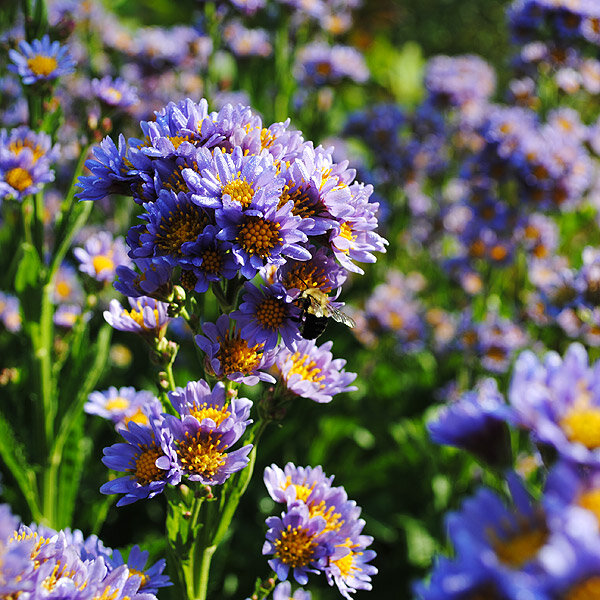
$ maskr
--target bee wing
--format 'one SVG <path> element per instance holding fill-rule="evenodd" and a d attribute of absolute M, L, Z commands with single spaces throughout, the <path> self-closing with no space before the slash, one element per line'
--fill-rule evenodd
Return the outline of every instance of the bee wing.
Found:
<path fill-rule="evenodd" d="M 351 328 L 355 327 L 356 323 L 351 317 L 340 310 L 329 305 L 329 316 L 333 318 L 334 320 L 343 324 Z"/>
<path fill-rule="evenodd" d="M 330 307 L 325 308 L 312 296 L 308 296 L 310 300 L 311 307 L 311 311 L 314 316 L 318 318 L 321 318 L 329 316 L 325 310 L 329 311 Z"/>

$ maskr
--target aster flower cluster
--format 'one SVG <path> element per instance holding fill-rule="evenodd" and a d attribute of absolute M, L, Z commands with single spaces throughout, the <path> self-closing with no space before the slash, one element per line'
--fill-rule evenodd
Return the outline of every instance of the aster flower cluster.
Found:
<path fill-rule="evenodd" d="M 128 425 L 118 430 L 125 441 L 105 448 L 103 462 L 107 467 L 126 474 L 104 484 L 100 491 L 106 494 L 124 494 L 116 505 L 121 506 L 162 493 L 167 485 L 177 485 L 184 480 L 210 486 L 223 484 L 231 475 L 246 466 L 252 445 L 248 444 L 236 450 L 229 451 L 243 435 L 248 424 L 252 402 L 244 398 L 226 398 L 225 387 L 219 382 L 212 390 L 204 380 L 189 382 L 185 388 L 177 388 L 167 396 L 178 416 L 162 413 L 157 402 L 147 398 L 144 392 L 136 392 L 132 388 L 110 389 L 107 395 L 95 391 L 87 406 L 87 412 L 96 412 L 113 420 L 126 421 Z M 122 406 L 127 403 L 130 409 L 135 402 L 143 418 L 124 418 L 125 409 L 119 412 L 117 404 Z"/>
<path fill-rule="evenodd" d="M 42 132 L 37 133 L 24 126 L 7 131 L 0 129 L 0 199 L 13 198 L 20 201 L 25 197 L 41 190 L 43 185 L 54 180 L 54 172 L 51 167 L 52 163 L 57 159 L 59 150 L 58 146 L 53 146 L 50 136 Z"/>
<path fill-rule="evenodd" d="M 163 574 L 166 562 L 162 559 L 150 567 L 146 567 L 149 553 L 133 546 L 126 561 L 119 551 L 108 549 L 96 535 L 85 538 L 79 530 L 72 531 L 68 529 L 57 531 L 33 524 L 29 527 L 19 523 L 19 519 L 12 515 L 8 505 L 0 505 L 0 554 L 2 562 L 2 571 L 0 575 L 0 587 L 3 595 L 33 598 L 50 595 L 63 598 L 92 599 L 100 597 L 109 597 L 119 600 L 127 598 L 138 600 L 154 600 L 159 588 L 171 585 L 169 578 Z"/>
<path fill-rule="evenodd" d="M 286 505 L 280 517 L 269 517 L 266 522 L 269 528 L 262 554 L 272 555 L 269 564 L 281 580 L 285 581 L 292 573 L 295 580 L 302 585 L 307 582 L 309 573 L 324 573 L 330 585 L 335 585 L 344 597 L 350 599 L 350 594 L 360 589 L 371 590 L 371 576 L 377 573 L 377 569 L 369 563 L 375 556 L 375 552 L 367 549 L 374 539 L 361 533 L 366 522 L 359 518 L 361 510 L 354 501 L 349 500 L 343 487 L 332 487 L 333 476 L 327 477 L 321 467 L 297 467 L 290 462 L 282 469 L 274 465 L 265 469 L 264 482 L 273 501 Z"/>

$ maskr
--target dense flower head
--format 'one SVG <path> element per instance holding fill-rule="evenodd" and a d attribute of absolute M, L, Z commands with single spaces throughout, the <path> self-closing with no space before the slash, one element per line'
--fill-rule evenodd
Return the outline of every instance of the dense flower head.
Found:
<path fill-rule="evenodd" d="M 151 498 L 162 492 L 167 484 L 176 485 L 181 479 L 181 474 L 175 459 L 176 455 L 171 432 L 165 425 L 164 420 L 150 420 L 149 425 L 139 425 L 133 421 L 128 424 L 127 428 L 120 428 L 119 433 L 126 441 L 104 448 L 103 464 L 113 470 L 127 474 L 111 480 L 101 486 L 100 491 L 105 494 L 123 494 L 116 506 L 126 505 L 141 499 Z"/>
<path fill-rule="evenodd" d="M 220 378 L 224 377 L 232 381 L 242 382 L 248 385 L 255 385 L 259 380 L 275 384 L 275 380 L 267 371 L 275 359 L 275 351 L 264 352 L 264 344 L 257 344 L 251 345 L 242 335 L 236 324 L 230 319 L 229 315 L 224 314 L 220 316 L 214 324 L 209 322 L 204 323 L 202 329 L 205 335 L 196 335 L 195 340 L 196 344 L 204 351 L 214 375 Z"/>
<path fill-rule="evenodd" d="M 125 109 L 135 104 L 139 101 L 136 90 L 123 79 L 119 77 L 113 78 L 107 75 L 101 79 L 93 79 L 91 83 L 92 92 L 101 102 L 110 107 L 121 109 Z"/>
<path fill-rule="evenodd" d="M 358 83 L 364 83 L 369 77 L 369 72 L 364 59 L 360 52 L 353 47 L 338 45 L 332 46 L 319 42 L 314 42 L 305 46 L 299 51 L 294 69 L 294 75 L 301 85 L 312 87 L 338 83 L 347 78 Z"/>
<path fill-rule="evenodd" d="M 19 74 L 24 84 L 28 85 L 45 81 L 51 81 L 74 71 L 75 64 L 68 52 L 68 48 L 57 41 L 51 42 L 49 36 L 45 35 L 41 40 L 33 40 L 31 44 L 23 40 L 18 44 L 18 50 L 9 50 L 9 57 L 13 64 L 8 65 L 9 69 Z"/>
<path fill-rule="evenodd" d="M 308 573 L 324 572 L 330 585 L 336 585 L 345 599 L 358 589 L 371 589 L 371 577 L 378 569 L 367 563 L 375 557 L 375 552 L 366 549 L 374 539 L 361 533 L 365 523 L 360 517 L 360 509 L 355 502 L 348 500 L 344 487 L 331 487 L 333 477 L 326 477 L 321 467 L 297 467 L 289 462 L 283 470 L 274 465 L 265 469 L 264 480 L 270 495 L 275 501 L 286 505 L 286 510 L 278 517 L 269 517 L 266 522 L 269 528 L 263 548 L 263 554 L 274 554 L 268 563 L 282 580 L 287 580 L 291 568 L 295 580 L 302 585 L 308 581 Z"/>
<path fill-rule="evenodd" d="M 131 263 L 127 255 L 124 239 L 121 237 L 114 238 L 108 231 L 99 231 L 99 232 L 87 238 L 83 248 L 77 246 L 72 252 L 79 262 L 79 270 L 100 282 L 106 281 L 111 282 L 114 280 L 116 273 L 116 268 L 121 265 L 128 267 Z"/>
<path fill-rule="evenodd" d="M 495 75 L 493 69 L 480 57 L 472 55 L 453 57 L 443 55 L 432 58 L 428 63 L 425 78 L 425 85 L 428 92 L 435 100 L 444 103 L 448 103 L 453 106 L 460 106 L 470 101 L 481 102 L 486 100 L 493 94 L 495 87 Z"/>
<path fill-rule="evenodd" d="M 346 372 L 343 367 L 347 362 L 343 359 L 334 359 L 330 351 L 333 343 L 329 341 L 318 347 L 315 340 L 298 340 L 293 349 L 283 348 L 277 353 L 276 365 L 277 371 L 287 389 L 292 393 L 321 403 L 331 401 L 335 394 L 356 390 L 355 386 L 348 385 L 357 377 L 355 373 Z"/>
<path fill-rule="evenodd" d="M 600 464 L 600 442 L 597 424 L 600 420 L 600 401 L 598 381 L 599 363 L 589 364 L 586 350 L 579 344 L 571 344 L 562 359 L 556 352 L 547 352 L 542 362 L 530 351 L 523 352 L 515 362 L 508 399 L 514 411 L 514 419 L 517 424 L 530 430 L 535 439 L 553 446 L 561 457 L 576 463 L 593 466 Z"/>
<path fill-rule="evenodd" d="M 185 389 L 179 388 L 168 395 L 180 416 L 165 416 L 165 422 L 172 436 L 175 454 L 175 462 L 178 472 L 187 479 L 207 485 L 219 485 L 225 482 L 231 474 L 245 468 L 252 445 L 248 444 L 236 450 L 228 451 L 240 439 L 250 421 L 248 417 L 252 403 L 246 398 L 233 398 L 228 404 L 223 383 L 218 383 L 212 391 L 205 381 L 189 382 Z"/>
<path fill-rule="evenodd" d="M 167 326 L 171 319 L 167 314 L 168 304 L 156 300 L 145 296 L 141 296 L 136 298 L 129 298 L 129 302 L 131 306 L 130 310 L 123 308 L 119 301 L 115 299 L 110 302 L 109 309 L 103 313 L 105 320 L 115 329 L 122 331 L 127 331 L 137 333 L 143 336 L 147 336 L 159 338 L 163 337 Z"/>
<path fill-rule="evenodd" d="M 95 391 L 90 394 L 83 410 L 89 414 L 95 414 L 113 422 L 117 430 L 123 427 L 127 427 L 131 421 L 142 425 L 148 425 L 152 416 L 161 414 L 161 404 L 150 391 L 138 391 L 131 387 L 124 387 L 118 388 L 112 386 L 106 391 Z"/>
<path fill-rule="evenodd" d="M 137 546 L 133 546 L 126 563 L 122 558 L 119 551 L 108 548 L 94 534 L 85 539 L 81 531 L 67 529 L 56 531 L 44 526 L 20 524 L 18 519 L 12 516 L 7 504 L 0 508 L 0 555 L 2 559 L 2 570 L 0 574 L 0 591 L 3 595 L 27 598 L 48 597 L 75 598 L 86 600 L 108 597 L 118 600 L 154 600 L 158 588 L 171 585 L 169 578 L 163 574 L 165 561 L 161 560 L 145 570 L 148 553 Z"/>

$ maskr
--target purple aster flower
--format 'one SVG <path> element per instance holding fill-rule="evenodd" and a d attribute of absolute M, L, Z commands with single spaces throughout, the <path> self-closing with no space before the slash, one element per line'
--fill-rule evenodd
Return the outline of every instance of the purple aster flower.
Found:
<path fill-rule="evenodd" d="M 313 467 L 296 467 L 293 463 L 288 462 L 283 469 L 274 464 L 265 468 L 263 479 L 271 498 L 277 502 L 290 505 L 297 500 L 305 500 L 316 487 L 331 487 L 334 476 L 326 476 L 321 466 Z"/>
<path fill-rule="evenodd" d="M 478 353 L 483 367 L 494 373 L 501 373 L 506 372 L 516 351 L 524 347 L 528 341 L 528 337 L 522 329 L 511 321 L 500 317 L 494 313 L 490 313 L 484 322 L 478 325 Z"/>
<path fill-rule="evenodd" d="M 172 291 L 171 276 L 174 268 L 166 262 L 159 259 L 147 259 L 139 258 L 134 261 L 140 272 L 137 272 L 127 266 L 121 265 L 116 267 L 116 274 L 118 278 L 114 281 L 113 285 L 116 290 L 129 297 L 134 298 L 147 295 L 152 295 L 161 298 L 168 298 Z"/>
<path fill-rule="evenodd" d="M 300 338 L 298 323 L 300 315 L 300 309 L 292 302 L 281 284 L 262 285 L 260 289 L 248 281 L 244 287 L 246 292 L 243 297 L 243 301 L 238 310 L 230 314 L 231 318 L 235 319 L 241 331 L 241 336 L 247 341 L 248 345 L 264 345 L 264 351 L 268 351 L 277 346 L 279 334 L 287 348 L 292 348 L 295 341 Z"/>
<path fill-rule="evenodd" d="M 139 246 L 131 248 L 130 255 L 134 258 L 161 257 L 172 266 L 185 265 L 188 259 L 184 255 L 184 244 L 196 242 L 209 222 L 209 216 L 204 210 L 193 203 L 186 194 L 163 190 L 155 202 L 143 204 L 146 212 L 139 217 L 146 222 L 145 229 L 140 230 L 139 241 Z"/>
<path fill-rule="evenodd" d="M 156 300 L 152 298 L 142 296 L 137 298 L 129 298 L 131 309 L 126 311 L 117 300 L 112 300 L 109 306 L 109 310 L 103 313 L 105 320 L 115 329 L 122 331 L 127 331 L 137 333 L 143 336 L 149 336 L 153 339 L 163 337 L 167 326 L 171 319 L 167 314 L 168 304 Z"/>
<path fill-rule="evenodd" d="M 59 156 L 59 145 L 52 146 L 52 141 L 50 136 L 43 132 L 37 132 L 32 130 L 25 126 L 14 128 L 7 134 L 6 130 L 0 130 L 0 163 L 5 160 L 10 156 L 19 156 L 22 152 L 31 153 L 32 163 L 44 160 L 49 163 L 55 161 Z"/>
<path fill-rule="evenodd" d="M 220 383 L 210 395 L 210 389 L 204 381 L 195 382 L 195 387 L 182 394 L 178 392 L 173 401 L 178 401 L 183 412 L 192 394 L 192 401 L 206 400 L 206 407 L 198 404 L 197 418 L 190 408 L 188 414 L 184 413 L 181 419 L 171 416 L 166 416 L 166 422 L 172 433 L 176 448 L 177 464 L 183 476 L 192 481 L 197 481 L 204 485 L 219 485 L 225 482 L 231 474 L 242 470 L 248 463 L 248 455 L 252 448 L 251 443 L 235 451 L 226 452 L 239 440 L 248 422 L 246 418 L 250 408 L 250 401 L 243 399 L 240 404 L 232 404 L 232 410 L 238 411 L 232 415 L 224 404 L 224 388 Z"/>
<path fill-rule="evenodd" d="M 238 20 L 231 20 L 225 27 L 223 31 L 223 36 L 225 41 L 234 54 L 239 57 L 256 56 L 267 57 L 271 55 L 273 51 L 268 32 L 264 29 L 260 28 L 256 28 L 250 29 L 246 27 Z"/>
<path fill-rule="evenodd" d="M 173 585 L 168 576 L 162 574 L 166 566 L 166 562 L 163 558 L 149 568 L 145 568 L 149 555 L 149 551 L 142 551 L 138 545 L 134 545 L 130 551 L 127 560 L 125 561 L 119 550 L 115 550 L 108 562 L 109 569 L 113 570 L 123 565 L 127 565 L 129 571 L 130 577 L 138 576 L 142 579 L 139 585 L 139 591 L 148 594 L 156 594 L 159 588 Z"/>
<path fill-rule="evenodd" d="M 103 463 L 110 469 L 120 472 L 126 472 L 125 476 L 114 479 L 102 485 L 100 491 L 105 494 L 125 494 L 117 503 L 117 507 L 132 503 L 140 499 L 151 498 L 162 492 L 167 484 L 177 485 L 181 479 L 181 473 L 177 465 L 172 433 L 164 424 L 152 420 L 149 426 L 143 426 L 131 421 L 126 429 L 120 429 L 119 433 L 125 439 L 125 443 L 118 443 L 104 449 Z"/>
<path fill-rule="evenodd" d="M 9 50 L 9 56 L 14 64 L 8 66 L 9 70 L 17 73 L 21 76 L 23 84 L 28 85 L 45 81 L 51 81 L 74 71 L 75 63 L 69 55 L 67 47 L 61 45 L 58 41 L 50 42 L 50 36 L 46 35 L 40 40 L 33 40 L 31 44 L 23 40 L 19 43 L 18 50 Z"/>
<path fill-rule="evenodd" d="M 182 175 L 189 187 L 192 201 L 202 208 L 220 209 L 226 206 L 239 207 L 243 210 L 261 205 L 276 204 L 282 192 L 283 180 L 278 176 L 270 156 L 244 155 L 240 147 L 236 146 L 231 154 L 223 151 L 219 148 L 215 149 L 213 158 L 209 167 L 202 170 L 201 175 L 194 169 L 183 169 Z"/>
<path fill-rule="evenodd" d="M 73 250 L 73 253 L 80 263 L 79 270 L 85 273 L 100 282 L 108 281 L 112 282 L 115 278 L 117 266 L 121 265 L 128 266 L 132 264 L 128 257 L 124 239 L 120 237 L 113 239 L 112 235 L 106 231 L 100 231 L 87 239 L 83 248 L 77 247 Z"/>
<path fill-rule="evenodd" d="M 238 328 L 231 320 L 229 316 L 224 314 L 218 318 L 216 324 L 208 322 L 204 323 L 202 328 L 205 335 L 196 335 L 195 340 L 196 344 L 204 351 L 211 368 L 215 375 L 220 378 L 225 377 L 232 381 L 241 382 L 251 386 L 257 384 L 259 380 L 275 384 L 275 378 L 265 371 L 274 363 L 276 351 L 264 353 L 264 344 L 249 345 L 246 339 L 242 337 Z"/>
<path fill-rule="evenodd" d="M 344 371 L 343 367 L 347 362 L 343 359 L 334 359 L 330 351 L 333 343 L 329 341 L 318 347 L 315 340 L 301 340 L 296 342 L 293 349 L 283 348 L 277 354 L 276 366 L 280 376 L 287 389 L 294 394 L 321 403 L 330 402 L 335 394 L 357 390 L 356 386 L 348 385 L 356 378 L 356 374 Z"/>
<path fill-rule="evenodd" d="M 439 55 L 429 60 L 426 68 L 425 79 L 425 87 L 434 100 L 443 104 L 448 103 L 452 106 L 460 106 L 470 101 L 479 102 L 487 100 L 493 93 L 495 89 L 496 80 L 494 72 L 488 63 L 476 55 L 452 56 Z"/>
<path fill-rule="evenodd" d="M 238 206 L 227 205 L 216 211 L 216 221 L 221 230 L 217 238 L 232 243 L 232 251 L 240 267 L 240 273 L 248 279 L 252 279 L 262 267 L 268 264 L 283 264 L 286 256 L 296 260 L 309 260 L 310 252 L 300 244 L 308 241 L 304 230 L 313 225 L 311 219 L 302 219 L 292 214 L 292 203 L 288 202 L 282 207 L 261 201 L 255 207 L 244 211 Z"/>
<path fill-rule="evenodd" d="M 12 333 L 15 333 L 21 330 L 22 322 L 19 299 L 17 297 L 1 292 L 0 293 L 0 320 L 6 329 Z"/>
<path fill-rule="evenodd" d="M 294 502 L 281 517 L 269 517 L 266 521 L 268 529 L 262 551 L 264 555 L 271 554 L 275 556 L 267 562 L 281 580 L 285 581 L 288 577 L 290 569 L 292 569 L 295 580 L 302 585 L 306 584 L 308 580 L 308 573 L 319 573 L 318 565 L 321 558 L 325 556 L 328 549 L 325 542 L 326 536 L 321 536 L 327 523 L 322 516 L 310 516 L 308 508 L 303 502 Z"/>
<path fill-rule="evenodd" d="M 507 405 L 497 388 L 495 379 L 484 379 L 478 386 L 476 390 L 467 392 L 459 399 L 443 407 L 436 419 L 427 425 L 433 442 L 465 449 L 493 465 L 504 466 L 511 463 L 510 438 L 505 422 L 510 413 Z"/>
<path fill-rule="evenodd" d="M 27 147 L 18 153 L 8 152 L 0 152 L 0 199 L 7 197 L 12 197 L 19 201 L 25 197 L 41 190 L 44 184 L 54 180 L 54 172 L 50 167 L 49 161 L 36 158 L 36 152 Z"/>
<path fill-rule="evenodd" d="M 195 419 L 197 425 L 205 431 L 218 434 L 231 430 L 235 430 L 238 439 L 242 435 L 246 428 L 252 421 L 248 419 L 252 403 L 249 399 L 235 397 L 230 400 L 226 396 L 224 384 L 219 381 L 211 391 L 209 385 L 203 380 L 188 382 L 185 388 L 178 388 L 174 391 L 169 393 L 169 399 L 183 421 L 188 417 Z"/>
<path fill-rule="evenodd" d="M 107 75 L 100 80 L 96 78 L 92 80 L 91 85 L 92 92 L 100 101 L 109 106 L 115 108 L 124 109 L 136 104 L 139 100 L 135 89 L 131 86 L 122 78 L 113 78 Z"/>
<path fill-rule="evenodd" d="M 207 225 L 195 242 L 185 243 L 182 248 L 186 268 L 182 271 L 181 282 L 186 289 L 194 290 L 199 293 L 205 293 L 212 282 L 218 282 L 231 279 L 237 275 L 239 267 L 232 253 L 227 251 L 231 248 L 231 243 L 219 241 L 216 237 L 219 230 L 214 225 Z"/>
<path fill-rule="evenodd" d="M 100 144 L 93 149 L 94 158 L 86 161 L 85 166 L 93 174 L 89 176 L 83 176 L 78 179 L 78 184 L 81 190 L 75 195 L 81 200 L 101 200 L 111 194 L 117 194 L 130 195 L 132 184 L 139 178 L 127 156 L 129 149 L 124 137 L 121 133 L 118 142 L 118 148 L 110 137 L 106 137 Z"/>
<path fill-rule="evenodd" d="M 600 466 L 600 387 L 598 383 L 600 363 L 589 366 L 586 349 L 579 344 L 571 344 L 563 359 L 555 352 L 547 352 L 542 363 L 532 352 L 523 352 L 515 363 L 509 393 L 509 400 L 515 412 L 515 422 L 531 431 L 535 439 L 554 446 L 561 456 L 573 462 L 592 466 Z"/>
<path fill-rule="evenodd" d="M 83 302 L 84 294 L 76 269 L 67 263 L 63 263 L 58 269 L 52 283 L 52 300 L 55 304 L 70 303 L 79 303 Z"/>
<path fill-rule="evenodd" d="M 60 304 L 53 316 L 54 325 L 68 329 L 72 328 L 82 316 L 82 309 L 80 305 L 72 304 Z M 86 321 L 91 317 L 91 313 L 86 313 L 83 317 Z"/>
<path fill-rule="evenodd" d="M 161 404 L 150 391 L 138 391 L 131 387 L 122 387 L 118 389 L 112 385 L 107 391 L 95 391 L 90 394 L 83 410 L 89 414 L 95 414 L 113 422 L 117 430 L 123 427 L 127 427 L 131 421 L 140 425 L 149 425 L 150 417 L 161 412 Z"/>

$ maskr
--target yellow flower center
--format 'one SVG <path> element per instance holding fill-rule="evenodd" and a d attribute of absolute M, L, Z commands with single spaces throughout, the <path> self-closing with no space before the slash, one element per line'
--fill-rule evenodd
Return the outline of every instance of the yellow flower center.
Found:
<path fill-rule="evenodd" d="M 156 237 L 156 246 L 160 252 L 167 254 L 182 255 L 181 247 L 184 243 L 195 241 L 202 232 L 207 223 L 207 218 L 205 214 L 193 204 L 185 204 L 176 206 L 175 211 L 169 211 L 168 216 L 163 216 Z"/>
<path fill-rule="evenodd" d="M 198 280 L 196 276 L 193 271 L 189 270 L 182 270 L 180 277 L 180 283 L 183 288 L 190 291 L 195 289 L 196 284 Z"/>
<path fill-rule="evenodd" d="M 225 449 L 220 442 L 221 435 L 209 434 L 199 431 L 193 438 L 187 431 L 185 441 L 181 442 L 177 451 L 181 465 L 188 475 L 199 475 L 210 480 L 217 472 L 226 462 L 226 456 L 223 451 Z"/>
<path fill-rule="evenodd" d="M 218 426 L 227 418 L 232 414 L 224 407 L 220 409 L 205 402 L 199 406 L 195 406 L 190 410 L 190 414 L 196 418 L 200 422 L 204 419 L 209 418 L 213 420 L 216 424 Z"/>
<path fill-rule="evenodd" d="M 124 410 L 128 408 L 130 403 L 128 399 L 118 396 L 108 400 L 105 406 L 106 410 L 111 411 L 120 411 Z"/>
<path fill-rule="evenodd" d="M 490 255 L 493 260 L 497 261 L 501 261 L 505 259 L 508 253 L 508 251 L 506 247 L 500 244 L 496 244 L 498 245 L 494 245 L 490 251 Z"/>
<path fill-rule="evenodd" d="M 297 289 L 301 291 L 311 288 L 317 288 L 326 294 L 330 293 L 332 289 L 328 279 L 323 268 L 318 267 L 309 261 L 296 263 L 282 278 L 282 283 L 286 289 Z"/>
<path fill-rule="evenodd" d="M 291 192 L 288 185 L 285 185 L 278 204 L 278 209 L 282 208 L 285 204 L 291 200 L 293 203 L 292 214 L 304 218 L 317 216 L 323 208 L 322 203 L 318 200 L 311 198 L 306 187 L 301 186 L 292 191 Z"/>
<path fill-rule="evenodd" d="M 293 374 L 299 374 L 303 380 L 311 381 L 317 383 L 321 382 L 326 377 L 323 375 L 319 375 L 322 373 L 322 369 L 317 366 L 315 361 L 310 360 L 309 356 L 296 352 L 291 356 L 292 366 L 287 376 L 288 380 Z"/>
<path fill-rule="evenodd" d="M 36 75 L 44 77 L 47 77 L 57 69 L 58 64 L 56 59 L 52 56 L 36 55 L 33 57 L 28 59 L 27 64 L 31 71 Z"/>
<path fill-rule="evenodd" d="M 221 273 L 223 265 L 223 254 L 216 249 L 209 248 L 202 253 L 202 264 L 200 268 L 205 272 L 211 274 L 215 275 Z"/>
<path fill-rule="evenodd" d="M 492 539 L 492 544 L 498 557 L 501 562 L 515 569 L 519 569 L 534 559 L 540 549 L 545 544 L 548 537 L 548 530 L 544 527 L 532 527 L 528 524 L 524 524 L 523 529 L 512 534 L 506 539 L 501 539 L 493 532 L 489 534 Z"/>
<path fill-rule="evenodd" d="M 288 565 L 292 568 L 301 567 L 310 563 L 313 557 L 314 551 L 317 545 L 313 536 L 306 530 L 300 527 L 293 528 L 289 524 L 286 529 L 280 532 L 281 537 L 275 541 L 276 550 L 275 554 L 284 564 Z"/>
<path fill-rule="evenodd" d="M 219 361 L 221 366 L 222 374 L 226 376 L 235 373 L 249 374 L 253 372 L 257 369 L 260 362 L 260 354 L 263 348 L 263 344 L 258 344 L 249 348 L 247 341 L 240 337 L 240 332 L 237 330 L 232 333 L 228 332 L 224 338 L 220 337 L 217 340 L 220 346 L 216 356 Z"/>
<path fill-rule="evenodd" d="M 600 576 L 594 576 L 577 584 L 568 591 L 565 595 L 565 600 L 597 600 L 600 596 Z"/>
<path fill-rule="evenodd" d="M 110 256 L 104 255 L 98 255 L 93 257 L 92 264 L 97 275 L 99 275 L 104 271 L 112 271 L 115 267 L 114 262 Z"/>
<path fill-rule="evenodd" d="M 229 195 L 233 201 L 238 202 L 243 208 L 247 208 L 251 204 L 254 194 L 254 190 L 252 184 L 248 183 L 245 177 L 242 179 L 238 178 L 233 180 L 222 187 L 222 196 Z"/>
<path fill-rule="evenodd" d="M 600 524 L 600 488 L 596 488 L 588 491 L 581 494 L 578 500 L 578 504 L 582 507 L 592 512 Z"/>
<path fill-rule="evenodd" d="M 352 233 L 352 229 L 350 224 L 344 221 L 341 225 L 339 236 L 344 238 L 348 240 L 352 243 L 357 237 Z M 349 249 L 345 249 L 344 252 L 349 254 Z"/>
<path fill-rule="evenodd" d="M 256 216 L 248 216 L 240 226 L 236 240 L 240 245 L 248 254 L 252 255 L 256 254 L 263 259 L 271 255 L 271 251 L 284 240 L 279 235 L 280 224 L 276 222 L 267 221 L 260 217 Z"/>
<path fill-rule="evenodd" d="M 33 154 L 33 159 L 35 163 L 40 157 L 44 155 L 44 151 L 43 148 L 36 144 L 34 144 L 29 140 L 23 140 L 19 139 L 14 141 L 9 145 L 9 149 L 13 154 L 18 155 L 22 152 L 24 148 L 29 148 Z"/>
<path fill-rule="evenodd" d="M 149 580 L 150 580 L 149 576 L 145 573 L 136 569 L 129 567 L 129 571 L 130 577 L 133 576 L 140 576 L 141 580 L 140 584 L 140 588 L 141 588 L 148 584 Z"/>
<path fill-rule="evenodd" d="M 116 104 L 120 102 L 123 96 L 122 92 L 121 92 L 117 89 L 113 87 L 108 87 L 105 91 L 106 96 L 108 97 L 110 102 Z"/>
<path fill-rule="evenodd" d="M 133 422 L 140 425 L 149 425 L 149 420 L 147 416 L 143 411 L 140 406 L 132 415 L 128 416 L 123 419 L 125 426 L 129 426 L 129 423 Z"/>
<path fill-rule="evenodd" d="M 13 188 L 21 192 L 28 188 L 33 184 L 33 180 L 30 174 L 27 170 L 20 167 L 16 167 L 7 171 L 5 174 L 5 181 Z"/>
<path fill-rule="evenodd" d="M 168 139 L 171 141 L 175 149 L 176 149 L 184 142 L 190 142 L 193 140 L 190 140 L 189 136 L 170 136 Z"/>
<path fill-rule="evenodd" d="M 600 447 L 600 407 L 589 406 L 589 401 L 576 402 L 574 406 L 570 409 L 560 421 L 560 425 L 566 436 L 571 442 L 580 443 L 590 450 Z"/>
<path fill-rule="evenodd" d="M 317 504 L 313 504 L 309 506 L 309 513 L 311 517 L 316 516 L 324 517 L 326 524 L 324 531 L 336 531 L 341 528 L 344 522 L 341 518 L 341 513 L 335 512 L 335 506 L 326 507 L 325 501 L 322 501 Z"/>
<path fill-rule="evenodd" d="M 138 310 L 132 308 L 131 310 L 123 310 L 122 316 L 128 316 L 134 320 L 142 329 L 147 330 L 153 329 L 144 323 L 143 308 L 140 302 L 138 300 Z M 158 309 L 153 309 L 154 315 L 158 327 L 159 322 L 159 318 Z"/>
<path fill-rule="evenodd" d="M 94 596 L 92 600 L 114 600 L 118 597 L 119 593 L 118 589 L 114 590 L 108 585 L 103 592 L 99 595 Z M 122 600 L 129 600 L 129 597 L 123 597 Z"/>
<path fill-rule="evenodd" d="M 278 329 L 282 324 L 287 314 L 287 310 L 283 301 L 276 298 L 266 298 L 257 306 L 255 316 L 256 319 L 263 328 L 274 330 Z"/>
<path fill-rule="evenodd" d="M 296 495 L 296 499 L 304 501 L 305 503 L 314 488 L 314 484 L 311 488 L 305 485 L 301 485 L 288 483 L 283 489 L 287 489 L 291 484 L 294 487 Z M 289 481 L 289 476 L 286 480 Z"/>
<path fill-rule="evenodd" d="M 362 552 L 354 552 L 354 549 L 358 547 L 349 537 L 344 542 L 344 543 L 336 545 L 336 547 L 349 547 L 350 552 L 339 559 L 332 561 L 340 570 L 341 576 L 345 578 L 351 575 L 353 571 L 362 570 L 355 564 L 354 557 L 362 555 Z"/>
<path fill-rule="evenodd" d="M 71 293 L 72 289 L 69 283 L 63 280 L 57 283 L 55 290 L 57 295 L 64 299 L 68 297 Z"/>
<path fill-rule="evenodd" d="M 161 449 L 155 446 L 149 447 L 142 447 L 142 451 L 136 459 L 135 464 L 134 474 L 132 478 L 136 479 L 139 484 L 144 486 L 156 481 L 162 480 L 167 472 L 158 468 L 155 463 L 158 458 L 164 455 Z"/>

